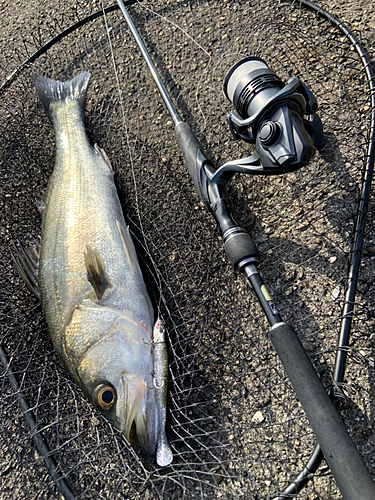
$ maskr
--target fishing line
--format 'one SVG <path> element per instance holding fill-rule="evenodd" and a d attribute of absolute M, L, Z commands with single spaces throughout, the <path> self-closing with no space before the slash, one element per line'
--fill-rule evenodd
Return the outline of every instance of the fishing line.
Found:
<path fill-rule="evenodd" d="M 134 170 L 134 165 L 129 136 L 129 132 L 127 127 L 123 103 L 123 91 L 121 88 L 118 76 L 117 68 L 109 28 L 107 22 L 107 14 L 115 10 L 113 5 L 110 9 L 105 9 L 102 1 L 102 10 L 108 41 L 110 47 L 112 63 L 119 95 L 123 126 L 124 126 L 127 147 L 132 175 L 132 179 L 135 193 L 135 205 L 137 213 L 138 223 L 143 238 L 141 243 L 137 237 L 138 242 L 144 247 L 153 267 L 148 264 L 148 269 L 156 283 L 158 283 L 158 289 L 161 290 L 161 277 L 156 265 L 152 258 L 152 254 L 149 248 L 143 225 L 139 207 L 138 196 L 137 182 Z M 160 306 L 163 301 L 162 294 L 160 294 L 158 306 L 158 316 L 160 313 Z M 132 0 L 127 4 L 130 5 L 136 2 L 136 0 Z"/>
<path fill-rule="evenodd" d="M 180 31 L 196 45 L 208 58 L 206 65 L 206 71 L 208 71 L 212 58 L 211 54 L 201 45 L 185 30 L 180 25 L 165 17 L 160 14 L 153 9 L 150 8 L 147 4 L 143 4 L 143 10 L 148 11 L 172 26 L 176 28 Z M 199 109 L 202 117 L 204 121 L 204 129 L 206 125 L 206 118 L 204 113 L 199 104 L 198 99 L 199 84 L 198 82 L 196 93 L 196 102 Z M 200 83 L 203 79 L 203 73 L 199 80 Z M 126 3 L 123 4 L 126 5 Z"/>
<path fill-rule="evenodd" d="M 136 198 L 136 206 L 138 217 L 139 222 L 141 229 L 142 234 L 144 234 L 142 223 L 139 211 L 137 188 L 136 179 L 134 173 L 134 167 L 132 154 L 130 145 L 129 136 L 128 130 L 126 122 L 124 109 L 122 96 L 123 92 L 120 86 L 117 70 L 110 33 L 107 22 L 106 13 L 102 1 L 102 9 L 106 32 L 110 49 L 112 63 L 118 91 L 120 99 L 119 99 L 121 111 L 122 120 L 123 128 L 124 126 L 128 155 L 129 153 L 129 158 L 135 190 Z M 143 243 L 146 245 L 146 241 Z"/>
<path fill-rule="evenodd" d="M 171 315 L 171 350 L 177 353 L 170 367 L 171 380 L 171 434 L 177 462 L 169 471 L 159 472 L 144 457 L 139 457 L 135 451 L 127 449 L 112 428 L 102 423 L 93 430 L 94 435 L 92 441 L 89 440 L 90 427 L 88 423 L 89 419 L 94 417 L 89 407 L 82 405 L 81 397 L 74 398 L 77 409 L 75 410 L 76 425 L 71 428 L 68 423 L 69 413 L 64 413 L 63 405 L 59 408 L 58 418 L 53 409 L 48 410 L 46 404 L 43 406 L 43 399 L 48 404 L 54 400 L 33 381 L 37 390 L 37 399 L 42 406 L 39 407 L 38 418 L 43 419 L 43 415 L 52 422 L 57 421 L 60 435 L 56 458 L 60 456 L 61 468 L 66 473 L 64 474 L 71 484 L 77 486 L 77 496 L 81 498 L 93 498 L 94 495 L 101 495 L 102 498 L 115 498 L 117 494 L 127 498 L 154 492 L 156 498 L 190 498 L 192 493 L 202 497 L 215 495 L 214 491 L 229 499 L 236 498 L 242 493 L 252 499 L 256 495 L 276 498 L 292 478 L 298 476 L 297 468 L 306 460 L 309 446 L 311 446 L 309 428 L 304 426 L 303 415 L 295 410 L 294 401 L 271 353 L 265 351 L 267 345 L 256 345 L 259 327 L 255 322 L 250 339 L 252 349 L 248 349 L 249 339 L 245 330 L 242 338 L 239 333 L 246 321 L 241 319 L 242 313 L 244 318 L 254 318 L 258 323 L 258 313 L 253 303 L 242 297 L 234 304 L 229 299 L 237 297 L 237 292 L 244 293 L 238 278 L 229 289 L 230 297 L 221 294 L 218 286 L 215 287 L 214 282 L 221 283 L 226 277 L 225 267 L 219 265 L 223 255 L 212 236 L 212 242 L 198 240 L 212 228 L 197 203 L 192 201 L 191 207 L 181 209 L 181 217 L 175 223 L 173 217 L 179 215 L 171 210 L 167 216 L 172 219 L 168 227 L 161 225 L 166 223 L 163 218 L 157 219 L 161 227 L 151 232 L 154 222 L 149 220 L 154 215 L 148 215 L 148 210 L 153 210 L 152 200 L 147 204 L 144 198 L 152 198 L 160 211 L 172 202 L 184 200 L 185 192 L 188 191 L 188 186 L 182 190 L 182 196 L 176 197 L 180 184 L 177 176 L 173 177 L 178 172 L 180 162 L 174 161 L 176 150 L 171 144 L 169 131 L 162 131 L 162 121 L 159 130 L 154 128 L 146 130 L 147 133 L 144 138 L 136 137 L 138 147 L 137 152 L 145 156 L 146 161 L 154 161 L 153 168 L 144 170 L 142 164 L 138 165 L 138 159 L 132 154 L 133 163 L 137 162 L 131 175 L 129 170 L 129 178 L 136 176 L 137 188 L 135 193 L 130 193 L 130 206 L 133 199 L 132 209 L 137 214 L 134 218 L 134 226 L 138 225 L 139 216 L 142 217 L 142 234 L 146 233 L 147 253 L 153 252 L 146 258 L 160 269 L 157 272 L 159 278 L 160 295 L 167 293 L 166 302 L 163 303 L 164 311 Z M 154 12 L 157 7 L 147 8 L 144 28 L 149 35 L 151 45 L 153 42 L 162 60 L 164 42 L 158 38 L 161 23 L 172 28 L 164 31 L 164 36 L 172 40 L 172 47 L 168 47 L 173 55 L 173 67 L 170 72 L 173 95 L 176 96 L 178 88 L 173 87 L 179 76 L 184 73 L 184 67 L 180 60 L 182 55 L 176 51 L 182 47 L 189 65 L 186 67 L 186 76 L 190 73 L 195 75 L 202 67 L 200 65 L 194 70 L 194 58 L 204 55 L 193 40 L 199 41 L 201 47 L 209 47 L 208 42 L 220 44 L 220 54 L 212 48 L 210 63 L 213 62 L 218 71 L 213 77 L 207 89 L 207 82 L 202 79 L 206 73 L 201 76 L 198 85 L 187 78 L 179 91 L 183 103 L 190 110 L 195 110 L 195 103 L 199 109 L 204 109 L 205 124 L 210 123 L 212 111 L 220 112 L 202 99 L 203 93 L 208 93 L 215 100 L 218 93 L 217 77 L 221 78 L 220 67 L 227 66 L 227 63 L 216 57 L 222 57 L 223 52 L 230 63 L 234 58 L 230 53 L 247 55 L 246 45 L 236 41 L 236 36 L 244 38 L 249 37 L 248 45 L 258 52 L 256 54 L 265 57 L 266 54 L 272 62 L 265 40 L 270 43 L 280 40 L 280 43 L 275 45 L 275 59 L 278 72 L 284 63 L 286 68 L 284 74 L 294 70 L 289 67 L 296 65 L 301 75 L 307 77 L 314 64 L 305 66 L 304 40 L 312 54 L 316 48 L 317 58 L 328 68 L 331 64 L 330 56 L 335 57 L 335 49 L 341 54 L 349 55 L 351 62 L 357 51 L 349 52 L 355 45 L 351 39 L 345 46 L 341 40 L 334 41 L 337 35 L 322 22 L 318 31 L 314 24 L 314 18 L 305 15 L 307 11 L 302 2 L 290 9 L 279 3 L 277 6 L 264 2 L 258 3 L 261 9 L 270 5 L 272 9 L 267 13 L 265 9 L 260 17 L 254 5 L 250 15 L 243 15 L 244 4 L 237 5 L 243 26 L 237 30 L 234 24 L 230 27 L 233 28 L 232 43 L 236 44 L 235 47 L 221 43 L 219 16 L 228 16 L 228 23 L 238 23 L 234 18 L 231 18 L 225 4 L 210 4 L 213 18 L 198 18 L 202 2 L 196 2 L 189 7 L 193 12 L 191 16 L 185 12 L 185 2 L 171 6 L 164 4 L 160 6 L 160 11 Z M 300 236 L 294 236 L 299 225 L 297 214 L 295 223 L 290 220 L 284 221 L 280 228 L 292 231 L 285 234 L 292 244 L 286 246 L 280 237 L 277 225 L 276 228 L 268 214 L 267 210 L 261 211 L 258 206 L 256 213 L 259 221 L 270 228 L 262 245 L 275 252 L 275 275 L 277 275 L 277 282 L 287 283 L 287 286 L 298 285 L 298 280 L 307 287 L 304 295 L 302 287 L 292 294 L 294 306 L 299 306 L 294 316 L 296 323 L 301 324 L 301 331 L 305 330 L 304 323 L 311 321 L 312 327 L 305 332 L 308 345 L 313 347 L 312 353 L 319 367 L 320 358 L 327 358 L 326 353 L 333 351 L 331 340 L 324 339 L 321 345 L 309 344 L 320 327 L 333 328 L 341 313 L 336 312 L 338 301 L 342 300 L 332 293 L 334 285 L 342 283 L 343 277 L 327 274 L 327 268 L 320 269 L 313 261 L 320 256 L 319 266 L 328 258 L 325 251 L 309 250 L 314 236 L 303 230 L 298 230 Z M 112 16 L 107 10 L 107 28 L 104 29 L 104 24 L 98 27 L 97 37 L 94 28 L 100 23 L 93 22 L 93 37 L 89 39 L 89 46 L 86 41 L 83 45 L 84 54 L 81 50 L 79 41 L 76 45 L 78 57 L 76 58 L 75 49 L 71 50 L 68 43 L 63 44 L 64 38 L 58 35 L 57 40 L 68 53 L 60 54 L 58 48 L 44 63 L 42 58 L 40 64 L 37 56 L 32 62 L 29 57 L 14 72 L 6 88 L 12 90 L 10 83 L 15 85 L 14 95 L 2 93 L 4 97 L 18 98 L 16 80 L 21 82 L 22 94 L 27 97 L 27 93 L 30 91 L 28 83 L 22 87 L 22 76 L 25 76 L 27 83 L 27 61 L 41 67 L 43 72 L 50 71 L 50 65 L 55 68 L 55 74 L 61 74 L 63 70 L 67 76 L 78 71 L 78 67 L 90 69 L 90 59 L 85 56 L 90 55 L 90 44 L 95 44 L 99 35 L 107 39 L 111 35 L 114 46 L 114 57 L 116 58 L 116 50 L 119 50 L 120 42 L 125 37 L 118 27 L 121 26 L 116 16 L 111 26 Z M 330 198 L 324 190 L 334 188 L 337 181 L 338 186 L 346 184 L 345 195 L 350 197 L 341 204 L 329 204 L 324 201 L 324 207 L 338 210 L 341 205 L 346 210 L 349 218 L 352 212 L 350 201 L 353 198 L 353 191 L 346 193 L 348 179 L 355 184 L 357 177 L 353 179 L 350 176 L 357 175 L 354 161 L 360 161 L 360 153 L 352 146 L 359 142 L 352 138 L 354 125 L 351 123 L 350 111 L 346 112 L 346 106 L 354 101 L 345 95 L 337 109 L 340 112 L 336 123 L 349 126 L 349 132 L 336 132 L 343 153 L 343 165 L 350 161 L 352 167 L 346 177 L 338 178 L 325 184 L 325 177 L 310 186 L 313 189 L 310 197 L 306 196 L 292 184 L 291 199 L 309 203 L 313 198 L 314 202 L 309 210 L 315 211 L 315 200 Z M 325 91 L 327 92 L 326 104 L 330 104 L 334 97 L 327 93 L 334 89 L 335 82 L 342 87 L 351 91 L 355 88 L 354 100 L 358 98 L 358 92 L 361 92 L 363 81 L 349 82 L 348 71 L 344 63 L 338 69 L 340 74 L 326 73 L 326 70 L 311 74 L 310 84 L 316 78 L 315 92 L 318 88 L 320 92 L 320 103 Z M 335 307 L 332 317 L 328 317 L 324 322 L 315 311 L 322 303 L 312 294 L 314 309 L 305 311 L 302 308 L 304 301 L 306 303 L 313 288 L 308 288 L 311 273 L 318 273 L 319 284 L 322 283 L 327 287 L 327 300 L 331 300 L 331 307 Z M 259 192 L 266 203 L 276 207 L 276 212 L 283 209 L 283 197 L 277 194 L 271 184 L 256 182 L 250 186 Z M 336 489 L 329 475 L 325 478 L 317 475 L 310 484 L 310 494 L 321 495 L 336 499 Z M 335 237 L 335 232 L 341 231 L 333 225 L 335 221 L 329 220 L 332 223 L 332 228 L 319 227 L 315 233 L 323 234 L 323 243 L 327 237 L 335 251 L 335 245 L 338 245 L 338 250 L 327 255 L 340 255 L 346 251 L 346 243 Z M 215 157 L 231 157 L 230 147 L 224 134 L 217 134 L 218 140 L 222 142 L 220 147 L 215 144 L 215 130 L 207 130 L 207 144 L 215 146 Z M 121 106 L 126 116 L 130 121 L 130 134 L 143 114 L 143 109 L 124 109 L 127 106 L 127 99 L 121 94 Z M 143 92 L 136 96 L 142 105 L 150 105 L 151 114 L 155 107 L 151 84 L 142 82 Z M 157 170 L 157 159 L 163 155 L 167 161 L 165 170 L 163 166 L 162 175 L 168 175 L 167 184 L 163 190 L 163 186 L 158 186 L 158 178 L 153 170 Z M 102 57 L 104 63 L 107 56 L 111 60 L 107 67 L 113 67 L 113 59 L 108 48 L 108 41 L 102 51 L 102 42 L 98 44 L 95 64 L 100 63 Z M 6 136 L 19 156 L 24 148 L 28 153 L 31 148 L 15 135 L 15 139 L 8 132 Z M 248 197 L 244 188 L 236 202 L 237 207 L 242 203 L 251 207 L 253 201 L 258 202 L 250 189 Z M 207 392 L 207 398 L 213 402 L 211 406 L 204 406 L 198 395 L 210 390 L 209 386 L 216 371 L 217 384 L 214 388 L 216 392 Z M 228 399 L 228 395 L 222 389 L 240 391 L 242 387 L 246 388 L 247 396 L 241 402 L 242 408 L 237 410 L 240 403 L 238 395 Z M 363 387 L 362 379 L 354 387 L 357 392 L 347 396 L 349 403 L 359 405 L 362 408 L 358 394 Z M 363 167 L 367 160 L 373 161 L 368 153 L 373 141 L 373 105 L 371 110 L 370 140 L 366 143 L 366 150 Z M 285 279 L 283 265 L 288 270 L 287 264 L 291 262 L 293 272 L 298 273 L 300 268 L 305 277 Z M 101 132 L 100 117 L 96 114 L 94 121 L 98 121 L 99 143 L 103 142 L 106 150 L 117 149 L 112 146 L 109 148 L 105 145 L 108 135 L 106 131 Z M 202 256 L 206 261 L 202 265 L 197 257 L 188 259 L 187 248 L 189 247 L 193 253 L 203 248 L 203 252 L 210 252 Z M 237 372 L 232 368 L 241 367 L 244 356 L 251 356 L 251 365 L 247 372 Z M 317 41 L 314 45 L 313 38 L 322 32 L 327 39 L 332 40 L 332 47 Z M 117 107 L 116 100 L 103 100 L 99 110 Z M 283 43 L 289 44 L 283 63 L 277 61 L 278 56 L 284 52 L 278 50 Z M 273 394 L 272 403 L 264 406 L 257 401 L 267 401 L 266 387 L 269 381 L 269 391 Z M 117 120 L 118 136 L 114 141 L 121 145 L 122 119 Z M 161 235 L 165 242 L 162 251 L 155 247 L 156 241 L 154 238 Z M 125 49 L 119 53 L 120 58 L 125 56 L 124 61 L 129 62 L 127 57 L 128 38 L 123 41 Z M 164 134 L 160 140 L 160 145 L 155 148 L 154 155 L 146 156 L 153 149 L 153 140 Z M 366 319 L 361 328 L 370 336 L 371 320 Z M 319 220 L 319 212 L 316 217 L 309 217 L 306 208 L 306 219 L 311 226 Z M 118 75 L 122 87 L 129 77 L 132 83 L 134 75 Z M 48 443 L 54 446 L 54 426 L 51 423 L 51 433 L 47 437 Z M 263 422 L 260 423 L 252 420 L 255 410 L 259 410 Z M 28 463 L 23 464 L 26 468 L 23 474 L 28 478 L 30 465 L 33 465 L 32 456 Z M 39 488 L 46 495 L 53 489 L 44 483 Z M 205 35 L 202 27 L 206 22 L 214 36 Z M 64 398 L 64 386 L 67 382 L 62 379 L 58 397 Z M 35 359 L 27 363 L 27 371 L 35 371 Z M 230 386 L 230 383 L 225 380 L 232 374 L 238 384 Z M 180 36 L 182 44 L 177 35 L 178 32 L 188 31 L 191 38 Z M 24 359 L 28 351 L 17 350 L 22 367 L 22 355 Z M 143 172 L 150 177 L 149 185 L 142 183 Z M 177 234 L 187 228 L 189 231 L 185 240 Z M 148 30 L 148 23 L 152 23 L 152 15 L 155 19 L 154 32 Z M 8 439 L 14 439 L 14 435 L 5 429 L 3 435 Z M 280 36 L 272 40 L 272 31 L 280 29 Z M 361 289 L 356 300 L 355 308 L 362 305 L 357 302 L 366 299 L 361 298 Z M 242 419 L 246 419 L 246 426 L 234 413 L 241 410 Z M 282 31 L 289 15 L 294 23 L 293 25 L 285 25 L 286 30 Z M 368 97 L 359 95 L 359 103 L 368 102 Z M 314 178 L 326 171 L 314 173 L 313 168 L 307 176 L 312 175 Z M 344 229 L 346 220 L 344 215 L 338 221 Z M 70 387 L 69 402 L 74 397 L 74 387 Z M 322 51 L 327 50 L 327 57 L 317 49 L 317 43 L 320 43 Z M 189 224 L 196 224 L 200 233 L 195 233 Z M 261 384 L 261 388 L 249 384 L 248 379 Z M 358 422 L 358 429 L 365 431 L 364 422 Z M 129 491 L 119 478 L 125 478 L 129 485 Z M 289 184 L 280 182 L 280 190 L 289 187 Z M 195 356 L 194 350 L 198 346 L 202 356 Z M 232 427 L 238 427 L 240 436 L 238 445 L 236 431 Z M 247 476 L 242 476 L 242 465 L 246 466 Z M 22 465 L 13 465 L 17 472 L 22 471 Z M 364 361 L 367 358 L 362 353 L 361 366 L 366 367 Z M 360 118 L 360 125 L 367 125 L 365 117 Z M 285 396 L 284 402 L 276 400 L 280 397 L 280 391 Z M 283 38 L 288 28 L 292 38 Z M 70 26 L 84 26 L 84 20 Z M 201 83 L 204 89 L 201 94 L 198 93 L 198 88 Z M 219 103 L 222 115 L 225 116 L 225 108 Z M 98 20 L 103 14 L 102 10 L 95 14 Z M 12 345 L 12 340 L 4 338 L 4 343 Z M 230 419 L 222 426 L 222 416 Z M 224 404 L 228 401 L 232 410 L 227 410 Z M 31 151 L 32 162 L 36 162 L 34 151 Z M 275 204 L 268 194 L 275 197 L 279 205 Z M 212 426 L 215 419 L 220 422 L 218 427 Z M 337 145 L 331 142 L 332 150 L 338 150 Z M 275 371 L 276 378 L 272 378 L 271 365 Z M 29 383 L 26 377 L 24 390 L 31 390 L 26 386 Z M 237 316 L 235 321 L 230 317 L 233 311 Z M 330 306 L 326 303 L 322 312 L 327 311 Z M 172 16 L 168 14 L 168 9 L 175 9 Z M 234 435 L 233 441 L 228 440 L 229 433 Z M 212 351 L 212 357 L 207 357 L 205 352 Z M 336 98 L 342 99 L 338 90 L 335 94 Z M 293 45 L 291 42 L 297 34 L 301 35 L 299 39 L 297 36 Z M 44 54 L 50 53 L 46 43 Z M 321 181 L 322 189 L 314 187 Z M 326 84 L 324 80 L 327 74 L 330 81 Z M 293 65 L 287 55 L 293 55 Z M 190 221 L 184 227 L 183 218 Z M 327 106 L 326 114 L 331 113 L 331 108 Z M 227 342 L 229 337 L 233 335 L 233 342 Z M 31 401 L 33 396 L 32 391 L 27 399 Z M 365 313 L 371 306 L 363 306 Z M 341 348 L 348 354 L 350 351 L 345 347 Z M 359 121 L 357 115 L 353 116 L 353 120 Z M 33 123 L 28 124 L 28 134 Z M 155 274 L 155 270 L 149 269 L 151 275 Z M 114 10 L 117 10 L 117 5 L 109 7 Z M 215 335 L 215 332 L 222 332 L 222 336 Z M 229 345 L 233 349 L 229 352 L 226 348 Z M 352 370 L 355 368 L 352 363 L 348 367 Z M 360 194 L 364 200 L 368 194 Z M 322 213 L 322 219 L 330 214 Z M 203 373 L 207 378 L 206 381 L 201 378 Z M 359 74 L 358 66 L 352 65 Z M 245 24 L 250 27 L 247 34 Z M 260 235 L 258 222 L 257 237 Z M 123 61 L 119 59 L 116 64 L 119 65 Z M 328 147 L 324 153 L 329 156 Z M 367 345 L 365 338 L 361 345 Z M 190 399 L 188 402 L 184 395 L 188 395 Z M 19 217 L 22 212 L 15 210 Z M 276 11 L 276 19 L 271 19 Z M 218 34 L 218 42 L 213 41 Z M 223 121 L 219 127 L 225 128 Z M 293 211 L 286 213 L 292 217 Z M 212 344 L 207 337 L 212 336 Z M 268 16 L 270 19 L 269 25 L 266 20 Z M 12 126 L 17 126 L 16 122 L 12 122 Z M 136 169 L 142 169 L 142 175 Z M 159 192 L 165 201 L 161 201 Z M 354 432 L 356 432 L 356 423 L 354 423 Z M 220 467 L 220 462 L 224 463 L 224 467 Z M 176 33 L 176 40 L 171 38 Z M 44 136 L 44 129 L 39 133 Z M 190 279 L 195 280 L 195 283 L 190 283 Z M 237 302 L 242 309 L 237 309 Z M 15 352 L 6 347 L 8 352 Z M 176 311 L 182 312 L 180 317 Z M 358 321 L 362 321 L 363 313 Z M 246 431 L 240 430 L 241 425 Z M 185 39 L 188 45 L 183 45 Z M 195 46 L 189 51 L 189 46 Z M 284 253 L 284 259 L 279 255 Z M 267 260 L 273 263 L 273 258 Z M 371 294 L 366 301 L 371 300 Z M 111 485 L 112 491 L 106 485 Z M 114 84 L 118 90 L 118 83 Z M 218 127 L 216 120 L 214 127 Z M 105 94 L 105 85 L 102 94 Z M 173 240 L 176 237 L 176 246 Z M 341 273 L 340 269 L 334 272 Z M 224 312 L 220 315 L 220 309 Z M 239 365 L 233 363 L 239 361 Z M 201 411 L 199 405 L 204 409 Z M 338 177 L 339 169 L 337 170 Z"/>

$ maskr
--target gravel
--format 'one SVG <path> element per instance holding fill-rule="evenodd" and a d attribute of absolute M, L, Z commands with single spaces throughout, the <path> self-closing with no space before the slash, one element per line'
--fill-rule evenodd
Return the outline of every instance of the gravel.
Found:
<path fill-rule="evenodd" d="M 266 333 L 269 327 L 244 278 L 232 270 L 225 257 L 218 229 L 195 193 L 173 136 L 173 125 L 119 12 L 92 22 L 58 43 L 2 91 L 0 109 L 1 229 L 1 340 L 51 454 L 79 499 L 272 498 L 293 480 L 307 461 L 314 445 L 314 437 Z M 330 386 L 347 280 L 347 272 L 370 125 L 370 104 L 364 71 L 352 45 L 328 22 L 302 6 L 264 0 L 254 2 L 197 0 L 193 1 L 143 2 L 131 12 L 182 117 L 188 122 L 218 164 L 250 154 L 251 146 L 232 140 L 225 118 L 231 107 L 221 92 L 223 78 L 232 64 L 245 54 L 262 56 L 284 81 L 298 75 L 316 95 L 324 128 L 324 145 L 305 169 L 280 177 L 236 176 L 229 190 L 239 222 L 253 235 L 262 256 L 260 269 L 283 320 L 292 322 L 325 386 Z M 124 439 L 91 407 L 56 357 L 38 301 L 30 295 L 14 268 L 9 251 L 12 242 L 30 243 L 40 234 L 41 219 L 33 196 L 43 193 L 53 168 L 54 142 L 52 129 L 35 97 L 29 76 L 32 70 L 63 80 L 86 68 L 92 73 L 86 115 L 89 138 L 105 149 L 115 169 L 117 186 L 155 305 L 167 324 L 170 367 L 168 434 L 175 456 L 173 465 L 164 470 L 157 467 L 152 457 L 145 457 L 139 449 L 130 449 Z M 370 204 L 346 374 L 339 410 L 370 472 L 375 474 L 374 387 L 374 206 Z M 61 498 L 34 446 L 31 435 L 5 374 L 1 372 L 0 499 L 46 499 Z M 100 2 L 38 2 L 0 0 L 2 37 L 0 41 L 0 73 L 2 82 L 34 50 L 72 23 L 99 8 Z M 375 8 L 366 1 L 321 2 L 352 29 L 374 60 Z M 341 499 L 335 481 L 324 463 L 301 495 L 301 499 Z"/>

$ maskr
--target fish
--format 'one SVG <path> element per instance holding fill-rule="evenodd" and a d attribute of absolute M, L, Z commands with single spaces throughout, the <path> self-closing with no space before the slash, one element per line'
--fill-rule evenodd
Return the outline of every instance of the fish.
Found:
<path fill-rule="evenodd" d="M 90 73 L 82 72 L 69 81 L 62 82 L 33 73 L 34 88 L 54 128 L 56 145 L 54 170 L 50 177 L 43 203 L 40 249 L 17 251 L 16 263 L 27 285 L 40 299 L 55 350 L 72 377 L 95 407 L 123 434 L 128 442 L 134 446 L 138 443 L 147 454 L 156 456 L 157 463 L 161 466 L 169 465 L 174 458 L 165 433 L 168 366 L 164 327 L 159 318 L 155 322 L 154 310 L 145 285 L 135 248 L 125 220 L 114 181 L 114 174 L 108 155 L 96 145 L 91 145 L 84 123 L 84 113 Z"/>

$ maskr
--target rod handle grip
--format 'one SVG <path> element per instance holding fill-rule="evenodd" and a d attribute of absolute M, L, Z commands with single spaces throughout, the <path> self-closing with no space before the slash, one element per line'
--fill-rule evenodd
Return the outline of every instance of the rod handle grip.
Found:
<path fill-rule="evenodd" d="M 270 339 L 274 346 L 313 430 L 342 495 L 345 500 L 354 500 L 375 499 L 375 484 L 352 440 L 342 420 L 332 403 L 308 357 L 295 331 L 291 325 L 281 323 L 273 328 L 269 333 Z"/>
<path fill-rule="evenodd" d="M 196 189 L 204 203 L 209 207 L 209 201 L 207 198 L 207 193 L 204 193 L 204 187 L 206 183 L 205 174 L 203 167 L 203 165 L 207 163 L 212 166 L 213 166 L 212 162 L 207 158 L 201 145 L 190 127 L 184 122 L 179 122 L 175 128 L 175 136 L 178 142 L 180 149 L 183 154 L 185 162 Z"/>

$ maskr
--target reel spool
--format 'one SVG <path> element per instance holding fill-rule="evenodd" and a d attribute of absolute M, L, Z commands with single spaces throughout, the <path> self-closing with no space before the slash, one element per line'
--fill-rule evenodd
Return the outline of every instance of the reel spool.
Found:
<path fill-rule="evenodd" d="M 313 156 L 316 148 L 322 147 L 323 141 L 323 131 L 320 119 L 316 113 L 318 106 L 315 97 L 305 84 L 295 77 L 290 78 L 286 84 L 269 68 L 263 59 L 255 57 L 246 57 L 235 64 L 230 70 L 225 78 L 223 88 L 225 95 L 232 103 L 236 111 L 228 114 L 228 121 L 232 134 L 236 140 L 241 139 L 249 143 L 255 144 L 255 153 L 251 156 L 241 160 L 227 163 L 231 165 L 239 164 L 250 168 L 250 173 L 267 174 L 276 174 L 290 172 L 298 169 L 307 164 Z"/>

